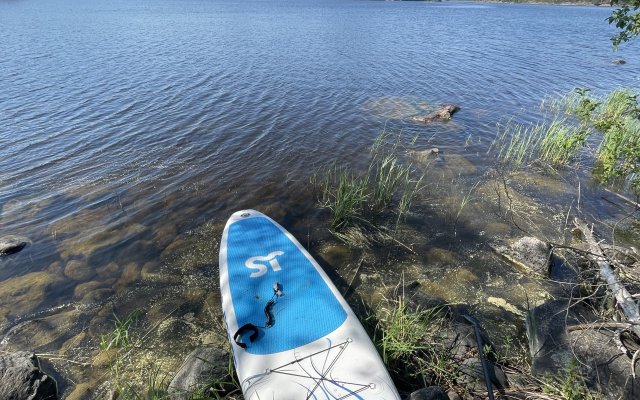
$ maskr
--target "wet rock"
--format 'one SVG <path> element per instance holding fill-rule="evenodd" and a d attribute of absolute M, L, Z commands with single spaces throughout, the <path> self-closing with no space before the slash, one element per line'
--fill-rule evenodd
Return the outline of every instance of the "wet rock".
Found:
<path fill-rule="evenodd" d="M 175 238 L 177 235 L 177 229 L 175 225 L 170 223 L 165 223 L 154 228 L 153 241 L 155 243 L 161 248 L 163 248 L 170 244 Z"/>
<path fill-rule="evenodd" d="M 541 377 L 548 375 L 554 376 L 568 367 L 575 359 L 571 347 L 571 343 L 566 332 L 566 324 L 576 324 L 589 318 L 581 314 L 580 308 L 574 305 L 570 308 L 567 300 L 552 300 L 534 308 L 531 313 L 532 317 L 527 322 L 527 333 L 529 340 L 532 363 L 531 371 L 534 376 Z"/>
<path fill-rule="evenodd" d="M 88 293 L 81 299 L 81 303 L 87 305 L 97 305 L 105 303 L 106 301 L 114 295 L 114 290 L 109 288 L 104 288 L 100 289 L 94 290 Z"/>
<path fill-rule="evenodd" d="M 140 267 L 135 263 L 128 263 L 124 268 L 120 278 L 115 285 L 115 288 L 120 289 L 129 286 L 140 280 Z"/>
<path fill-rule="evenodd" d="M 495 251 L 507 259 L 525 272 L 532 273 L 537 276 L 548 277 L 551 264 L 551 246 L 547 243 L 540 240 L 534 237 L 523 237 L 514 243 L 506 246 L 497 244 L 491 246 Z"/>
<path fill-rule="evenodd" d="M 91 278 L 94 273 L 86 262 L 87 261 L 76 260 L 68 261 L 64 269 L 64 275 L 72 279 L 80 281 L 85 281 Z"/>
<path fill-rule="evenodd" d="M 424 123 L 436 121 L 443 121 L 450 120 L 453 114 L 461 108 L 459 106 L 451 104 L 444 104 L 439 106 L 437 110 L 427 115 L 421 116 L 415 116 L 411 119 L 416 122 L 420 122 Z"/>
<path fill-rule="evenodd" d="M 97 268 L 96 271 L 99 277 L 102 278 L 111 278 L 115 276 L 118 272 L 120 268 L 119 265 L 114 262 L 112 262 L 108 264 Z"/>
<path fill-rule="evenodd" d="M 13 353 L 0 353 L 0 398 L 14 400 L 57 399 L 57 385 L 55 380 L 43 372 L 40 368 L 39 361 L 35 354 L 27 352 L 17 352 Z"/>
<path fill-rule="evenodd" d="M 105 286 L 104 282 L 94 281 L 78 284 L 74 289 L 74 299 L 81 299 L 88 294 L 99 288 L 101 288 Z"/>
<path fill-rule="evenodd" d="M 573 351 L 580 364 L 588 368 L 588 374 L 593 378 L 595 386 L 609 399 L 636 399 L 640 390 L 640 375 L 636 372 L 635 380 L 632 375 L 630 358 L 621 351 L 615 341 L 613 332 L 606 330 L 585 329 L 568 333 L 569 340 L 573 345 Z"/>
<path fill-rule="evenodd" d="M 52 263 L 47 267 L 46 271 L 52 274 L 53 275 L 59 275 L 57 276 L 63 275 L 64 267 L 63 269 L 63 265 L 60 261 L 56 261 Z"/>
<path fill-rule="evenodd" d="M 439 156 L 440 152 L 438 148 L 433 148 L 425 150 L 418 150 L 409 152 L 409 156 L 419 162 L 424 164 L 434 160 Z"/>
<path fill-rule="evenodd" d="M 336 266 L 348 264 L 351 259 L 352 255 L 351 249 L 348 246 L 340 244 L 335 245 L 333 244 L 327 244 L 320 247 L 319 253 L 324 260 L 330 265 Z"/>
<path fill-rule="evenodd" d="M 50 315 L 43 318 L 36 318 L 24 321 L 11 328 L 5 335 L 2 342 L 9 345 L 13 348 L 22 349 L 32 349 L 37 352 L 41 352 L 45 349 L 55 348 L 57 349 L 65 342 L 80 332 L 82 328 L 78 323 L 83 314 L 77 310 L 70 310 L 59 313 Z"/>
<path fill-rule="evenodd" d="M 146 232 L 147 228 L 143 225 L 135 223 L 131 223 L 119 229 L 105 230 L 99 230 L 89 234 L 83 235 L 81 231 L 59 243 L 58 248 L 62 259 L 66 260 L 72 258 L 83 258 L 87 259 L 99 251 L 105 251 L 117 244 L 120 244 L 132 240 Z M 101 226 L 97 223 L 89 226 Z"/>
<path fill-rule="evenodd" d="M 486 385 L 484 376 L 484 372 L 481 360 L 478 358 L 470 358 L 465 360 L 464 360 L 460 367 L 460 376 L 458 380 L 458 383 L 479 391 L 486 390 Z M 487 366 L 489 370 L 489 375 L 492 385 L 493 386 L 501 390 L 507 386 L 506 376 L 501 368 L 486 359 Z"/>
<path fill-rule="evenodd" d="M 443 389 L 437 386 L 431 386 L 412 392 L 406 400 L 449 400 L 447 393 L 445 393 Z"/>
<path fill-rule="evenodd" d="M 24 249 L 31 241 L 27 238 L 23 236 L 13 235 L 9 235 L 0 237 L 0 256 L 4 256 L 17 253 Z"/>
<path fill-rule="evenodd" d="M 616 59 L 612 60 L 612 63 L 618 65 L 622 65 L 626 64 L 626 61 L 623 59 Z"/>
<path fill-rule="evenodd" d="M 487 300 L 488 303 L 505 310 L 509 312 L 518 316 L 524 316 L 525 312 L 519 309 L 513 305 L 507 302 L 505 299 L 491 296 Z"/>
<path fill-rule="evenodd" d="M 221 349 L 209 347 L 199 347 L 194 350 L 188 355 L 180 369 L 176 374 L 170 384 L 168 389 L 171 400 L 186 400 L 192 398 L 193 393 L 197 391 L 201 393 L 205 392 L 213 382 L 228 381 L 230 377 L 228 375 L 228 360 L 229 354 L 225 351 Z"/>
<path fill-rule="evenodd" d="M 8 279 L 0 282 L 0 305 L 6 305 L 11 304 L 11 308 L 6 308 L 0 307 L 0 318 L 6 315 L 24 315 L 29 313 L 39 306 L 49 292 L 51 288 L 55 287 L 62 279 L 59 275 L 53 275 L 47 272 L 35 272 Z"/>

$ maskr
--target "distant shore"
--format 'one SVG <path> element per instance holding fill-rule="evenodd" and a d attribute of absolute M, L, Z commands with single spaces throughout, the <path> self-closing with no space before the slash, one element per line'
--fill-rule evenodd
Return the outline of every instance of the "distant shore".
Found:
<path fill-rule="evenodd" d="M 438 2 L 445 3 L 443 2 L 482 3 L 491 3 L 514 4 L 523 4 L 546 5 L 573 6 L 587 6 L 606 7 L 610 7 L 609 1 L 586 0 L 586 1 L 575 0 L 571 1 L 543 0 L 399 0 L 402 1 L 413 1 L 434 2 Z M 397 1 L 395 0 L 386 0 L 389 1 Z"/>

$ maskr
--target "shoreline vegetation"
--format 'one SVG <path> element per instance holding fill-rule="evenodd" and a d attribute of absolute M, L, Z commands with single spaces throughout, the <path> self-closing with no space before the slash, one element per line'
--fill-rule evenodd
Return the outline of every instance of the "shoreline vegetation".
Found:
<path fill-rule="evenodd" d="M 586 216 L 570 207 L 559 239 L 536 238 L 520 211 L 519 194 L 510 181 L 524 170 L 559 171 L 576 163 L 595 166 L 593 173 L 598 183 L 637 191 L 640 147 L 637 95 L 628 89 L 618 89 L 603 97 L 593 97 L 587 89 L 578 89 L 564 96 L 544 99 L 542 120 L 520 126 L 511 120 L 505 124 L 487 154 L 496 157 L 495 173 L 498 177 L 498 206 L 503 220 L 521 230 L 521 240 L 491 246 L 505 261 L 546 286 L 549 294 L 535 299 L 525 292 L 525 304 L 517 307 L 495 296 L 488 300 L 519 321 L 516 334 L 489 330 L 482 320 L 480 354 L 473 327 L 464 321 L 476 312 L 467 305 L 444 302 L 429 294 L 416 279 L 382 289 L 382 296 L 374 304 L 359 300 L 354 309 L 371 336 L 404 399 L 485 399 L 487 394 L 481 360 L 486 358 L 494 396 L 505 399 L 590 400 L 631 397 L 640 382 L 636 376 L 640 343 L 637 336 L 639 317 L 634 297 L 640 294 L 640 255 L 636 249 L 610 245 L 596 239 L 597 230 L 580 220 Z M 316 188 L 318 206 L 326 211 L 325 223 L 337 241 L 363 256 L 344 292 L 349 292 L 368 253 L 382 247 L 406 254 L 414 252 L 403 231 L 405 219 L 412 217 L 414 204 L 426 189 L 425 177 L 441 157 L 437 149 L 416 153 L 411 147 L 415 141 L 385 129 L 371 144 L 369 166 L 360 174 L 345 164 L 319 170 L 309 183 Z M 101 338 L 100 359 L 110 368 L 109 393 L 119 399 L 241 399 L 241 387 L 234 373 L 229 346 L 197 347 L 174 377 L 161 374 L 159 367 L 143 370 L 143 383 L 133 384 L 130 377 L 141 372 L 135 361 L 135 352 L 144 349 L 144 339 L 156 326 L 137 334 L 128 332 L 139 323 L 140 312 L 134 311 L 127 316 L 114 316 L 114 330 Z M 467 208 L 483 190 L 475 183 L 452 212 L 447 223 L 454 232 Z M 637 204 L 630 214 L 637 219 Z M 507 204 L 500 206 L 500 195 Z M 219 334 L 224 337 L 222 324 Z"/>
<path fill-rule="evenodd" d="M 487 360 L 488 372 L 495 398 L 558 400 L 631 398 L 638 389 L 640 313 L 635 299 L 640 295 L 640 253 L 637 248 L 621 245 L 602 222 L 588 220 L 593 216 L 581 208 L 580 189 L 565 191 L 572 200 L 562 206 L 560 220 L 551 219 L 519 186 L 522 175 L 544 182 L 580 168 L 593 178 L 594 183 L 621 193 L 626 198 L 627 220 L 638 221 L 640 206 L 640 106 L 635 92 L 621 87 L 604 96 L 593 96 L 589 90 L 581 87 L 565 95 L 542 99 L 538 120 L 521 124 L 515 115 L 499 126 L 497 136 L 485 154 L 496 162 L 480 182 L 463 181 L 461 170 L 445 171 L 456 155 L 416 147 L 417 138 L 385 128 L 373 141 L 367 155 L 369 165 L 360 172 L 346 162 L 319 169 L 308 184 L 316 196 L 319 223 L 329 231 L 335 247 L 352 254 L 357 263 L 346 265 L 340 288 L 369 333 L 403 398 L 473 400 L 488 397 L 482 360 Z M 66 399 L 187 400 L 242 399 L 218 303 L 219 294 L 202 290 L 202 309 L 196 311 L 212 323 L 205 329 L 210 339 L 197 341 L 182 365 L 167 365 L 153 339 L 195 329 L 195 313 L 164 307 L 157 318 L 146 320 L 153 310 L 125 302 L 105 309 L 98 342 L 84 342 L 93 348 L 89 358 L 70 358 L 50 353 L 35 353 L 47 363 L 57 360 L 86 368 L 100 368 L 103 372 L 100 382 L 80 382 L 66 395 Z M 459 263 L 451 251 L 415 247 L 413 224 L 424 225 L 424 207 L 442 215 L 443 240 L 454 244 L 463 227 L 473 226 L 478 213 L 494 212 L 494 220 L 517 233 L 505 239 L 477 235 L 478 250 L 485 248 L 524 279 L 519 302 L 479 292 L 504 325 L 492 326 L 479 305 L 443 298 L 433 291 L 428 276 L 397 261 L 404 257 L 419 261 L 419 253 L 446 258 L 445 276 Z M 393 266 L 402 272 L 395 285 L 377 287 L 375 296 L 365 299 L 353 283 L 373 279 L 362 270 L 373 269 L 376 275 Z M 467 320 L 479 319 L 481 344 Z M 427 103 L 417 102 L 416 116 L 429 110 Z M 431 187 L 435 176 L 446 176 L 441 187 Z M 461 192 L 451 200 L 441 201 L 443 193 Z M 221 233 L 209 227 L 202 235 L 208 238 Z M 44 375 L 42 387 L 52 390 L 51 379 Z M 439 202 L 447 203 L 444 213 L 435 208 Z M 403 109 L 411 108 L 395 99 L 392 103 Z M 555 225 L 551 234 L 540 224 Z M 426 122 L 448 124 L 448 119 Z M 473 273 L 456 270 L 463 277 Z M 39 370 L 37 359 L 30 369 Z"/>

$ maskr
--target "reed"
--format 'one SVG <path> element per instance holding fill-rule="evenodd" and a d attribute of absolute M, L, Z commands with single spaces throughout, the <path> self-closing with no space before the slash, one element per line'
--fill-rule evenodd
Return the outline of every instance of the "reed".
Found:
<path fill-rule="evenodd" d="M 409 307 L 403 295 L 394 300 L 385 299 L 374 314 L 369 316 L 369 320 L 375 320 L 374 340 L 381 353 L 384 362 L 394 377 L 396 382 L 412 387 L 424 385 L 428 382 L 446 387 L 452 387 L 455 383 L 458 369 L 456 361 L 448 348 L 435 338 L 446 323 L 441 307 L 426 309 Z"/>
<path fill-rule="evenodd" d="M 540 133 L 539 140 L 539 144 L 535 150 L 540 160 L 549 164 L 555 167 L 559 167 L 567 165 L 571 159 L 575 157 L 577 153 L 585 144 L 590 132 L 587 128 L 581 125 L 577 126 L 569 124 L 565 119 L 554 119 L 547 125 L 545 130 Z"/>
<path fill-rule="evenodd" d="M 357 174 L 346 166 L 339 167 L 335 165 L 325 170 L 317 172 L 312 179 L 312 183 L 319 188 L 320 193 L 319 198 L 321 206 L 331 211 L 331 229 L 335 234 L 359 223 L 371 225 L 382 213 L 388 216 L 389 212 L 396 214 L 396 227 L 400 220 L 408 213 L 415 198 L 422 187 L 423 176 L 414 177 L 415 171 L 411 164 L 403 164 L 397 155 L 400 144 L 399 136 L 394 139 L 388 131 L 384 131 L 375 139 L 371 149 L 371 160 L 365 172 Z M 337 235 L 341 239 L 348 237 L 344 235 Z"/>
<path fill-rule="evenodd" d="M 372 201 L 371 205 L 374 210 L 379 211 L 390 206 L 396 193 L 400 187 L 405 187 L 410 180 L 411 166 L 401 166 L 396 156 L 389 153 L 378 162 L 375 156 L 370 165 L 369 169 L 373 171 L 374 177 L 372 191 Z"/>
<path fill-rule="evenodd" d="M 333 176 L 328 173 L 328 180 L 336 180 L 335 190 L 331 190 L 329 185 L 325 194 L 328 199 L 327 207 L 332 211 L 331 225 L 333 229 L 339 229 L 347 225 L 356 219 L 361 218 L 363 209 L 368 196 L 367 189 L 368 183 L 366 178 L 357 177 L 344 168 L 340 170 L 336 169 Z"/>

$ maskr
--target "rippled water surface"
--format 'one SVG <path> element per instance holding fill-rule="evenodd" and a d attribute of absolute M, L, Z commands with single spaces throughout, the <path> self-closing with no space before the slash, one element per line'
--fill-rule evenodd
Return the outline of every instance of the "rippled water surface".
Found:
<path fill-rule="evenodd" d="M 482 177 L 493 162 L 485 153 L 496 133 L 496 124 L 513 114 L 532 119 L 542 98 L 583 86 L 600 93 L 622 86 L 640 88 L 637 42 L 613 54 L 609 39 L 613 32 L 605 21 L 610 8 L 371 1 L 224 1 L 214 0 L 100 1 L 0 1 L 0 234 L 23 234 L 33 242 L 24 252 L 0 260 L 0 326 L 5 334 L 18 325 L 72 304 L 75 311 L 120 298 L 118 313 L 150 305 L 149 299 L 172 299 L 175 304 L 194 304 L 183 315 L 206 316 L 202 303 L 219 313 L 217 294 L 217 242 L 227 216 L 239 208 L 255 208 L 269 213 L 319 253 L 327 236 L 326 215 L 319 210 L 308 180 L 315 171 L 336 161 L 348 163 L 358 170 L 367 167 L 371 142 L 385 127 L 399 133 L 416 149 L 435 147 L 459 161 L 455 170 L 432 170 L 430 199 L 448 189 L 436 182 L 459 179 L 459 194 Z M 64 315 L 67 336 L 51 334 L 51 341 L 30 346 L 48 351 L 62 351 L 72 338 L 90 348 L 109 325 L 110 310 L 98 309 L 97 314 Z M 415 243 L 417 256 L 409 264 L 443 259 L 440 267 L 458 263 L 452 255 L 430 253 L 434 246 L 451 247 L 433 229 Z M 410 118 L 440 103 L 455 103 L 462 108 L 448 124 L 414 124 Z M 474 288 L 495 270 L 450 278 Z M 328 252 L 325 261 L 340 274 L 350 256 Z M 413 228 L 440 223 L 437 206 L 431 217 L 414 217 Z M 505 234 L 510 228 L 485 221 L 476 231 Z M 173 314 L 173 306 L 165 305 L 152 322 Z M 472 249 L 473 238 L 455 235 Z M 99 319 L 95 329 L 77 328 Z M 615 57 L 627 59 L 626 65 L 613 65 Z M 445 197 L 438 204 L 461 201 Z M 559 195 L 548 201 L 567 202 Z M 594 210 L 601 206 L 594 195 Z"/>

